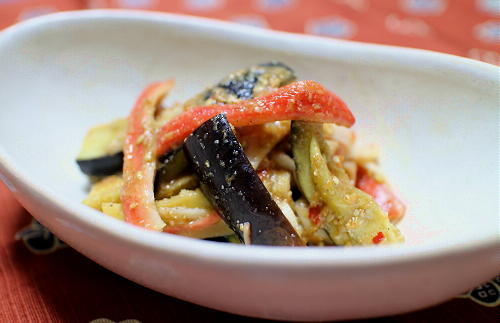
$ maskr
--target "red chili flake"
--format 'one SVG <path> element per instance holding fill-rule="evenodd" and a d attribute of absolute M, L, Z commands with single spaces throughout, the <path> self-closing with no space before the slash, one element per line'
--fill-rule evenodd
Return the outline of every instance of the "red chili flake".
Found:
<path fill-rule="evenodd" d="M 374 244 L 378 244 L 384 240 L 385 238 L 384 234 L 382 232 L 378 232 L 377 235 L 372 238 L 372 240 Z"/>
<path fill-rule="evenodd" d="M 309 210 L 309 214 L 308 214 L 310 219 L 315 225 L 319 225 L 320 223 L 320 218 L 321 206 L 316 206 L 314 207 L 310 207 Z"/>

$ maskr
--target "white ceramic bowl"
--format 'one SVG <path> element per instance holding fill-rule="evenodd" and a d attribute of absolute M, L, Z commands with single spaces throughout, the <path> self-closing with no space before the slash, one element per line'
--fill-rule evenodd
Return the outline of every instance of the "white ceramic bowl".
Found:
<path fill-rule="evenodd" d="M 458 57 L 419 50 L 374 45 L 274 32 L 204 19 L 165 14 L 118 11 L 86 11 L 56 14 L 28 21 L 0 33 L 0 174 L 17 198 L 34 216 L 75 249 L 112 271 L 150 288 L 178 298 L 220 310 L 256 317 L 293 320 L 328 320 L 382 316 L 415 310 L 444 301 L 494 276 L 500 267 L 498 208 L 498 67 Z M 252 247 L 214 243 L 147 231 L 110 218 L 80 204 L 87 191 L 87 180 L 79 171 L 74 161 L 84 134 L 90 126 L 127 114 L 140 91 L 149 82 L 174 77 L 178 80 L 172 99 L 184 99 L 233 70 L 273 59 L 280 60 L 295 68 L 300 79 L 313 79 L 321 82 L 344 98 L 357 117 L 357 128 L 362 139 L 379 143 L 383 149 L 382 164 L 391 181 L 408 204 L 409 213 L 400 225 L 408 241 L 401 246 L 345 248 L 290 248 Z"/>

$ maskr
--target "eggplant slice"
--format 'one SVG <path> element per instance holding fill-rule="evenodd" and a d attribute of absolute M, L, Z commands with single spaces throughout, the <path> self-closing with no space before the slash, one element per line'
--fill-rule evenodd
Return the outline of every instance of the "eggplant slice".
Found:
<path fill-rule="evenodd" d="M 122 170 L 124 157 L 123 152 L 119 152 L 111 155 L 90 159 L 84 160 L 76 160 L 77 163 L 81 171 L 85 174 L 89 176 L 105 176 L 112 175 Z"/>
<path fill-rule="evenodd" d="M 330 156 L 332 153 L 325 141 L 323 135 L 323 124 L 295 120 L 291 122 L 291 134 L 290 139 L 293 158 L 296 170 L 296 178 L 299 190 L 300 190 L 309 202 L 313 204 L 313 199 L 316 191 L 313 181 L 313 177 L 310 158 L 310 151 L 311 141 L 315 138 L 318 142 L 323 153 Z"/>
<path fill-rule="evenodd" d="M 119 119 L 112 122 L 94 127 L 88 131 L 85 137 L 80 151 L 77 157 L 76 161 L 82 172 L 90 176 L 105 176 L 114 174 L 122 170 L 123 160 L 123 154 L 122 149 L 126 133 L 127 119 Z"/>
<path fill-rule="evenodd" d="M 237 71 L 229 75 L 214 86 L 210 87 L 187 101 L 184 105 L 184 109 L 188 109 L 192 107 L 215 104 L 232 104 L 242 100 L 250 99 L 267 94 L 275 90 L 296 80 L 294 72 L 291 68 L 280 62 L 273 61 L 256 65 Z"/>
<path fill-rule="evenodd" d="M 238 236 L 241 241 L 247 244 L 289 246 L 303 246 L 304 243 L 272 198 L 248 160 L 231 127 L 224 114 L 219 114 L 206 122 L 185 139 L 184 148 L 187 158 L 192 164 L 199 177 L 202 190 L 215 208 L 230 227 Z"/>

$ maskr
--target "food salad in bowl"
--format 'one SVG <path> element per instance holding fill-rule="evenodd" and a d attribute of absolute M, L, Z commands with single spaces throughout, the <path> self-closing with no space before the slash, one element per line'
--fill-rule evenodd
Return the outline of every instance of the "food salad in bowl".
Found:
<path fill-rule="evenodd" d="M 234 72 L 216 84 L 184 102 L 160 108 L 163 97 L 175 89 L 173 80 L 150 84 L 138 98 L 129 117 L 94 127 L 86 135 L 77 162 L 83 172 L 95 182 L 83 203 L 108 215 L 148 229 L 194 237 L 249 244 L 292 246 L 345 246 L 403 242 L 403 237 L 394 224 L 404 216 L 405 207 L 388 186 L 378 167 L 378 155 L 372 146 L 356 147 L 355 133 L 345 128 L 354 125 L 354 116 L 342 100 L 316 81 L 297 81 L 294 71 L 285 64 L 272 61 Z"/>

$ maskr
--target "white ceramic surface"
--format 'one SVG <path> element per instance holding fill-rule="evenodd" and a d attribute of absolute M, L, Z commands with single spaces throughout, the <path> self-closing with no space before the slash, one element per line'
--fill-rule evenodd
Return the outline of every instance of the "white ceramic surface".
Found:
<path fill-rule="evenodd" d="M 145 286 L 188 301 L 229 312 L 258 317 L 294 320 L 328 320 L 381 316 L 411 311 L 442 302 L 494 276 L 499 267 L 498 155 L 499 71 L 497 67 L 453 56 L 418 50 L 373 45 L 273 32 L 204 19 L 162 14 L 119 11 L 87 11 L 58 14 L 30 20 L 0 33 L 0 175 L 23 205 L 39 220 L 78 251 L 113 271 Z M 409 206 L 408 215 L 400 225 L 408 242 L 401 246 L 345 248 L 281 248 L 249 247 L 200 241 L 171 235 L 146 231 L 105 216 L 80 204 L 88 184 L 74 162 L 83 135 L 90 126 L 127 114 L 139 92 L 148 82 L 176 77 L 177 85 L 170 100 L 184 99 L 233 70 L 272 59 L 280 60 L 295 68 L 300 79 L 313 79 L 321 82 L 345 99 L 357 118 L 356 126 L 362 139 L 379 143 L 383 150 L 382 164 L 391 181 Z"/>

